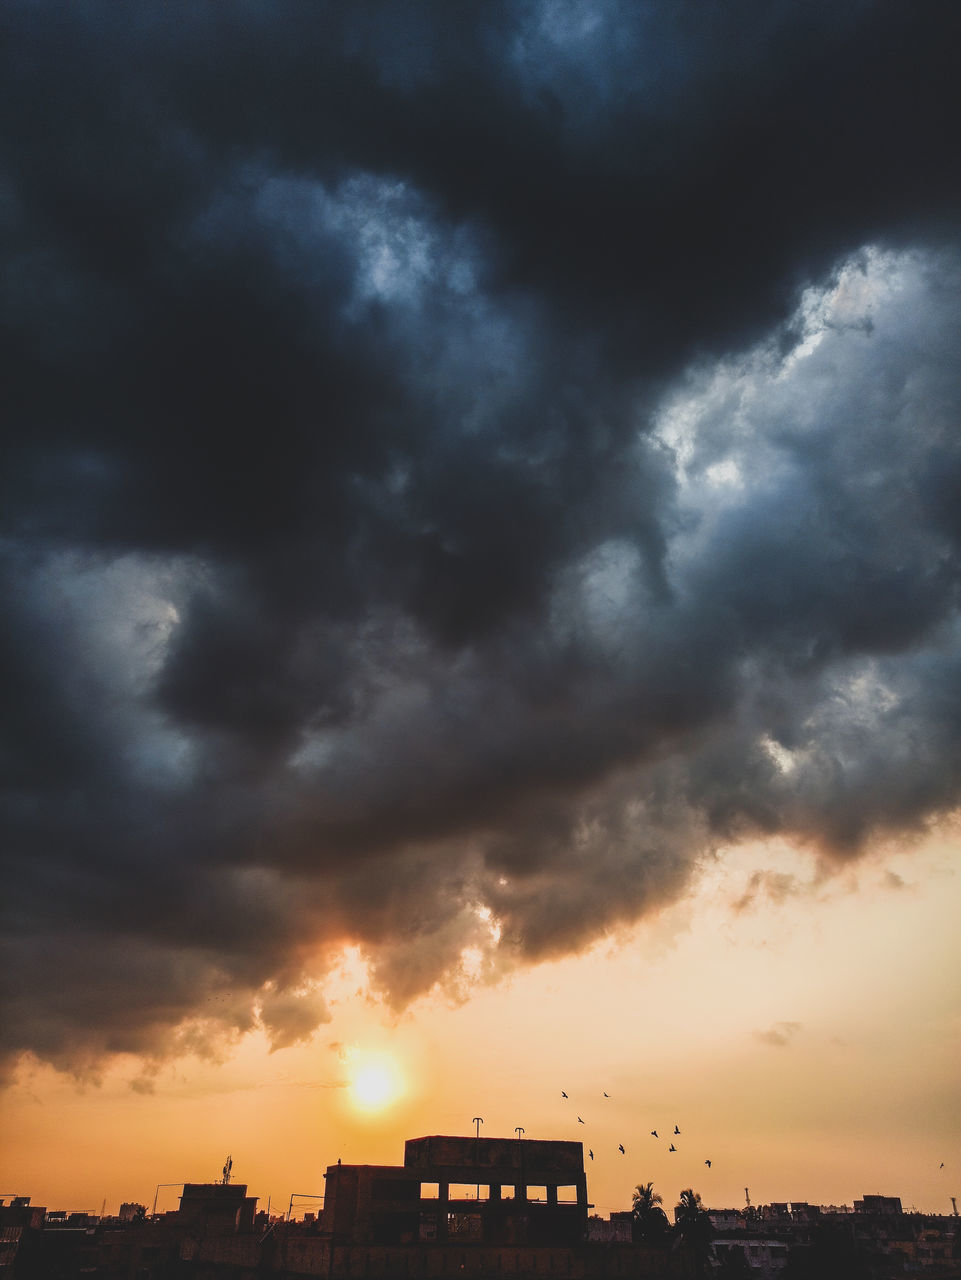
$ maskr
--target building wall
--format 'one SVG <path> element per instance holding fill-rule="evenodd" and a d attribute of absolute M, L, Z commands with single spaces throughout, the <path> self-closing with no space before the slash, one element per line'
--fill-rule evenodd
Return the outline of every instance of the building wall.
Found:
<path fill-rule="evenodd" d="M 588 1208 L 582 1143 L 451 1137 L 439 1135 L 407 1142 L 404 1166 L 329 1166 L 326 1172 L 326 1196 L 320 1225 L 340 1243 L 369 1243 L 379 1245 L 457 1241 L 494 1244 L 573 1245 L 585 1240 Z"/>

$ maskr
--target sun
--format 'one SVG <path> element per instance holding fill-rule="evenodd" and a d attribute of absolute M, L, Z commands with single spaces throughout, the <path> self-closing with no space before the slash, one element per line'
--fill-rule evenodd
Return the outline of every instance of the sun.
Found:
<path fill-rule="evenodd" d="M 362 1110 L 371 1112 L 382 1110 L 398 1099 L 404 1091 L 404 1083 L 396 1063 L 389 1056 L 366 1057 L 356 1065 L 350 1085 L 353 1102 Z"/>

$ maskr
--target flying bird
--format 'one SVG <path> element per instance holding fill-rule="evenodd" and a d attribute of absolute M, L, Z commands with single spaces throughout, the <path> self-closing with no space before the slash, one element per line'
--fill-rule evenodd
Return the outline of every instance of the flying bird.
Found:
<path fill-rule="evenodd" d="M 578 1123 L 585 1124 L 583 1120 L 579 1115 L 577 1118 Z"/>
<path fill-rule="evenodd" d="M 561 1097 L 567 1099 L 568 1097 L 567 1093 L 563 1091 L 561 1091 Z"/>
<path fill-rule="evenodd" d="M 674 1134 L 676 1135 L 680 1135 L 681 1133 L 677 1125 L 675 1125 L 674 1130 Z"/>
<path fill-rule="evenodd" d="M 706 1159 L 704 1163 L 709 1168 L 711 1167 L 712 1163 L 711 1159 Z"/>
<path fill-rule="evenodd" d="M 594 1156 L 593 1149 L 589 1149 L 589 1157 L 593 1162 Z"/>
<path fill-rule="evenodd" d="M 621 1154 L 626 1154 L 624 1146 L 622 1144 L 618 1144 L 618 1149 Z"/>
<path fill-rule="evenodd" d="M 669 1148 L 669 1152 L 676 1152 L 676 1148 L 672 1142 Z"/>
<path fill-rule="evenodd" d="M 939 1166 L 939 1168 L 943 1169 L 944 1165 L 944 1164 L 942 1161 Z"/>
<path fill-rule="evenodd" d="M 652 1137 L 653 1135 L 656 1139 L 658 1136 L 658 1134 L 656 1130 L 650 1132 Z"/>
<path fill-rule="evenodd" d="M 603 1095 L 605 1098 L 609 1098 L 610 1096 L 605 1090 L 603 1094 Z"/>

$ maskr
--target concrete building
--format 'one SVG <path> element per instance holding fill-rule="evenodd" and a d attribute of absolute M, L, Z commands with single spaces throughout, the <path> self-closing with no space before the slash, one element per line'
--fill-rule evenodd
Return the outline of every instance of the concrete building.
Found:
<path fill-rule="evenodd" d="M 252 1231 L 257 1202 L 256 1197 L 247 1197 L 245 1184 L 187 1184 L 183 1185 L 179 1210 L 164 1216 L 171 1224 L 197 1230 L 218 1232 L 239 1233 Z"/>
<path fill-rule="evenodd" d="M 854 1201 L 854 1212 L 858 1214 L 889 1215 L 899 1215 L 903 1212 L 900 1198 L 874 1194 L 876 1195 L 865 1195 L 862 1199 Z"/>
<path fill-rule="evenodd" d="M 607 1220 L 592 1214 L 587 1220 L 587 1242 L 592 1243 L 631 1243 L 633 1239 L 633 1215 L 631 1211 L 614 1211 Z"/>
<path fill-rule="evenodd" d="M 403 1166 L 334 1165 L 327 1168 L 325 1203 L 319 1226 L 338 1243 L 406 1244 L 421 1243 L 548 1244 L 558 1246 L 579 1244 L 586 1239 L 588 1203 L 581 1142 L 440 1136 L 407 1140 Z"/>

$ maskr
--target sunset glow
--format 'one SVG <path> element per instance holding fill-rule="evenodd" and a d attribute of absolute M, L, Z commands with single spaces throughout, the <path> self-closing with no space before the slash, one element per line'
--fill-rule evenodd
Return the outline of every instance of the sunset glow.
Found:
<path fill-rule="evenodd" d="M 351 1094 L 356 1105 L 363 1111 L 374 1112 L 380 1111 L 397 1101 L 403 1092 L 403 1083 L 395 1063 L 385 1057 L 372 1060 L 362 1061 L 353 1075 L 351 1086 Z"/>

